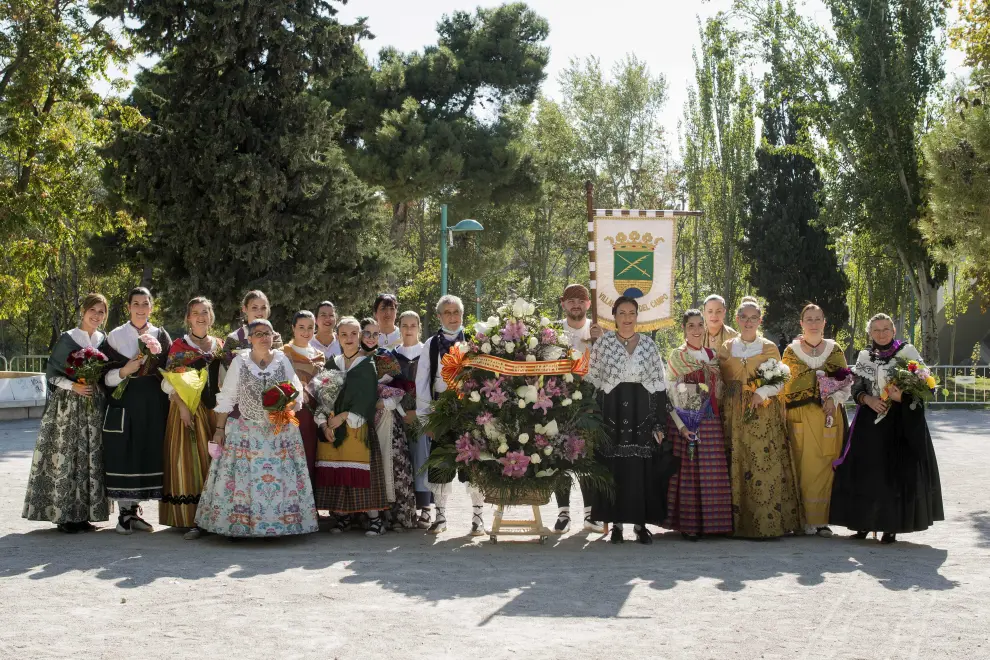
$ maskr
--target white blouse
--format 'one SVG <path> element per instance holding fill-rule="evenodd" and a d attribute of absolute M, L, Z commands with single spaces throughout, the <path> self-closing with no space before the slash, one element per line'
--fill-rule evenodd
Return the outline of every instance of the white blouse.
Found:
<path fill-rule="evenodd" d="M 731 355 L 736 358 L 745 359 L 756 357 L 762 354 L 764 349 L 765 343 L 763 339 L 759 337 L 752 342 L 746 342 L 740 337 L 735 337 L 731 342 Z M 757 388 L 755 393 L 765 400 L 780 393 L 783 389 L 783 384 L 777 385 L 767 385 Z"/>
<path fill-rule="evenodd" d="M 227 373 L 220 392 L 217 396 L 214 411 L 221 414 L 232 412 L 238 400 L 239 383 L 242 365 L 246 365 L 251 375 L 259 379 L 265 376 L 271 375 L 280 363 L 283 367 L 287 378 L 301 394 L 303 388 L 302 383 L 296 374 L 290 359 L 279 350 L 273 350 L 274 357 L 271 363 L 263 369 L 256 364 L 250 357 L 250 351 L 242 352 L 236 354 Z M 292 410 L 300 410 L 303 405 L 303 396 L 299 394 L 292 406 Z"/>
<path fill-rule="evenodd" d="M 92 335 L 88 335 L 85 331 L 78 327 L 67 331 L 71 338 L 82 348 L 92 347 L 97 349 L 103 341 L 105 336 L 101 331 L 97 330 Z M 71 379 L 61 376 L 57 376 L 51 380 L 53 385 L 65 390 L 71 390 L 74 383 Z"/>
<path fill-rule="evenodd" d="M 424 344 L 421 342 L 409 347 L 401 345 L 394 350 L 410 360 L 414 360 L 420 357 L 423 350 Z"/>
<path fill-rule="evenodd" d="M 331 358 L 341 354 L 341 348 L 338 339 L 335 337 L 331 344 L 327 345 L 322 344 L 315 336 L 310 340 L 310 346 L 322 352 L 326 358 Z"/>
<path fill-rule="evenodd" d="M 139 356 L 140 346 L 139 335 L 148 334 L 154 337 L 158 336 L 159 329 L 149 322 L 144 330 L 140 332 L 129 322 L 112 330 L 107 337 L 107 343 L 115 350 L 123 356 L 133 358 Z M 105 380 L 107 387 L 116 387 L 125 379 L 120 376 L 120 368 L 108 370 Z"/>
<path fill-rule="evenodd" d="M 390 350 L 400 345 L 402 341 L 400 328 L 396 327 L 391 333 L 387 334 L 383 333 L 378 336 L 378 347 Z"/>

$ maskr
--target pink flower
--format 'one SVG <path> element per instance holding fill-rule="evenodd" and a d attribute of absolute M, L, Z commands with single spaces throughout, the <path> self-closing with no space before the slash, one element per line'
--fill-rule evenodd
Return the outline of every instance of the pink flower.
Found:
<path fill-rule="evenodd" d="M 536 434 L 534 438 L 534 446 L 541 449 L 545 448 L 549 443 L 544 435 L 540 434 Z"/>
<path fill-rule="evenodd" d="M 508 395 L 500 389 L 495 391 L 488 395 L 488 401 L 497 406 L 500 410 L 505 403 L 506 403 L 508 399 Z"/>
<path fill-rule="evenodd" d="M 521 451 L 507 453 L 504 457 L 497 459 L 503 466 L 503 475 L 513 478 L 520 478 L 524 476 L 530 463 L 530 458 Z"/>
<path fill-rule="evenodd" d="M 558 339 L 557 334 L 555 330 L 551 328 L 544 328 L 541 332 L 540 339 L 541 343 L 547 345 L 551 345 L 556 344 Z"/>
<path fill-rule="evenodd" d="M 537 402 L 533 406 L 534 409 L 542 409 L 544 416 L 546 415 L 548 410 L 554 406 L 549 396 L 547 396 L 545 389 L 541 389 L 538 395 Z"/>
<path fill-rule="evenodd" d="M 465 433 L 458 438 L 455 444 L 458 453 L 455 462 L 462 462 L 466 464 L 479 459 L 481 450 L 469 433 Z"/>
<path fill-rule="evenodd" d="M 527 331 L 526 325 L 521 321 L 508 321 L 505 327 L 501 332 L 502 338 L 507 341 L 517 342 L 522 339 Z"/>
<path fill-rule="evenodd" d="M 493 420 L 493 415 L 489 412 L 485 412 L 477 416 L 475 421 L 478 426 L 483 426 L 492 422 Z"/>
<path fill-rule="evenodd" d="M 585 455 L 585 440 L 579 436 L 571 435 L 573 436 L 568 436 L 564 444 L 564 449 L 565 455 L 568 461 L 573 462 Z"/>
<path fill-rule="evenodd" d="M 159 355 L 162 349 L 161 345 L 157 339 L 147 334 L 139 335 L 139 340 L 144 344 L 147 350 L 150 355 Z"/>
<path fill-rule="evenodd" d="M 549 378 L 544 385 L 544 389 L 548 397 L 552 397 L 559 396 L 563 393 L 560 387 L 559 387 L 557 379 L 553 378 Z"/>

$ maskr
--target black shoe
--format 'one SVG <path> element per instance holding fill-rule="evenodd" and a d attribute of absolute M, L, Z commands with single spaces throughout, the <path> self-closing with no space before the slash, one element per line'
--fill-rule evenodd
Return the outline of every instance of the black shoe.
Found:
<path fill-rule="evenodd" d="M 77 528 L 79 532 L 89 532 L 96 531 L 98 528 L 88 521 L 84 521 L 76 524 Z"/>
<path fill-rule="evenodd" d="M 59 532 L 70 534 L 74 534 L 80 531 L 76 523 L 72 522 L 63 523 L 57 524 L 57 528 Z"/>
<path fill-rule="evenodd" d="M 637 541 L 642 544 L 648 545 L 653 543 L 653 535 L 645 526 L 641 526 L 635 530 L 637 537 Z"/>
<path fill-rule="evenodd" d="M 883 532 L 880 542 L 882 544 L 891 544 L 896 542 L 896 533 L 891 533 Z"/>
<path fill-rule="evenodd" d="M 344 515 L 337 517 L 336 522 L 330 530 L 330 534 L 339 534 L 347 531 L 351 528 L 353 520 L 350 515 Z"/>
<path fill-rule="evenodd" d="M 370 520 L 369 527 L 365 534 L 367 537 L 374 537 L 384 535 L 386 531 L 383 517 L 380 515 Z"/>
<path fill-rule="evenodd" d="M 624 543 L 623 535 L 622 529 L 617 527 L 613 527 L 610 537 L 610 542 L 614 544 L 619 544 Z"/>
<path fill-rule="evenodd" d="M 556 521 L 553 530 L 556 534 L 562 534 L 566 533 L 570 530 L 571 522 L 569 514 L 564 512 L 560 512 Z"/>
<path fill-rule="evenodd" d="M 866 539 L 866 538 L 869 533 L 868 531 L 857 531 L 851 538 L 858 540 L 862 540 Z"/>

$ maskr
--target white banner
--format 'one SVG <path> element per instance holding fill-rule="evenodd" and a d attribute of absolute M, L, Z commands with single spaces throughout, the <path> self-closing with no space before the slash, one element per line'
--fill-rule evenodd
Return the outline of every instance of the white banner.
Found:
<path fill-rule="evenodd" d="M 593 295 L 599 324 L 611 330 L 615 327 L 611 308 L 618 297 L 624 295 L 635 298 L 639 302 L 638 331 L 650 331 L 673 325 L 672 304 L 674 281 L 675 223 L 674 212 L 668 211 L 613 210 L 597 210 L 594 216 L 591 261 L 596 280 Z"/>

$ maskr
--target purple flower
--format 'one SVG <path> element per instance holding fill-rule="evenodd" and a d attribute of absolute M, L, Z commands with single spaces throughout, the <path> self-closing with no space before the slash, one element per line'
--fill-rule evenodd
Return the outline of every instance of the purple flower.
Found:
<path fill-rule="evenodd" d="M 544 328 L 541 332 L 540 336 L 540 340 L 542 344 L 549 345 L 553 345 L 557 343 L 558 336 L 555 330 L 551 328 Z"/>
<path fill-rule="evenodd" d="M 465 433 L 458 438 L 455 444 L 458 453 L 454 462 L 462 462 L 466 464 L 475 461 L 479 460 L 481 448 L 477 445 L 472 437 L 469 433 Z"/>
<path fill-rule="evenodd" d="M 505 392 L 499 389 L 488 395 L 488 399 L 489 403 L 496 405 L 500 409 L 508 400 L 508 396 Z"/>
<path fill-rule="evenodd" d="M 568 461 L 573 462 L 585 455 L 585 440 L 579 436 L 572 435 L 568 436 L 564 444 L 564 449 L 565 455 Z"/>
<path fill-rule="evenodd" d="M 544 389 L 548 397 L 552 397 L 559 396 L 563 393 L 560 387 L 559 387 L 557 379 L 551 378 L 545 382 Z"/>
<path fill-rule="evenodd" d="M 535 447 L 542 449 L 546 447 L 549 443 L 545 436 L 541 434 L 536 434 L 533 441 Z"/>
<path fill-rule="evenodd" d="M 497 379 L 491 379 L 485 380 L 484 386 L 481 389 L 482 394 L 489 396 L 493 392 L 500 389 L 503 380 L 501 377 Z"/>
<path fill-rule="evenodd" d="M 527 331 L 526 325 L 521 321 L 511 321 L 511 320 L 506 323 L 505 327 L 501 332 L 502 337 L 505 341 L 518 342 L 524 337 Z"/>
<path fill-rule="evenodd" d="M 493 415 L 489 412 L 484 412 L 476 417 L 475 423 L 479 426 L 483 426 L 492 422 L 493 420 Z"/>
<path fill-rule="evenodd" d="M 545 389 L 541 389 L 538 395 L 537 402 L 533 406 L 534 409 L 542 409 L 544 416 L 546 415 L 548 410 L 554 406 L 549 396 L 547 396 Z"/>
<path fill-rule="evenodd" d="M 498 460 L 503 466 L 503 475 L 513 478 L 520 478 L 524 476 L 530 463 L 530 458 L 521 451 L 510 452 Z"/>

